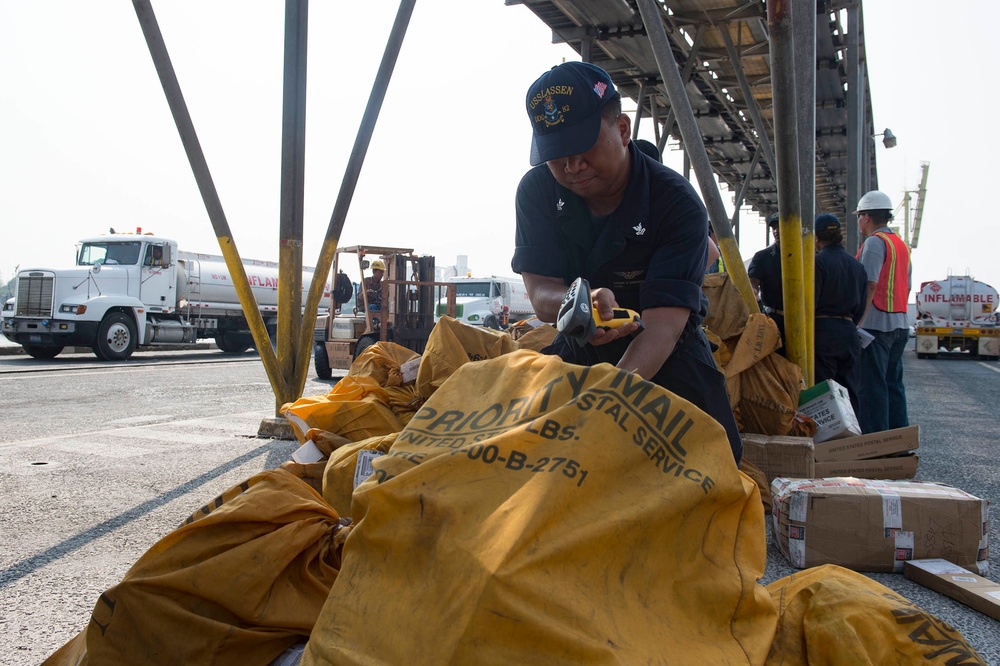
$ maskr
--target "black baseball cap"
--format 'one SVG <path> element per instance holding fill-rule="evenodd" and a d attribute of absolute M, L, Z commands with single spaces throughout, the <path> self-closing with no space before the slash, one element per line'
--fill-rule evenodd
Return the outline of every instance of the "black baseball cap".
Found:
<path fill-rule="evenodd" d="M 815 233 L 826 232 L 841 229 L 841 224 L 838 218 L 832 214 L 824 213 L 816 216 L 814 228 Z"/>
<path fill-rule="evenodd" d="M 605 104 L 615 98 L 617 91 L 609 74 L 599 67 L 588 63 L 573 61 L 555 66 L 536 80 L 530 87 L 526 96 L 526 108 L 533 130 L 530 155 L 530 165 L 535 166 L 550 160 L 586 152 L 595 145 L 600 131 L 601 112 Z"/>
<path fill-rule="evenodd" d="M 769 228 L 776 228 L 779 223 L 779 213 L 773 213 L 768 219 L 767 223 Z"/>

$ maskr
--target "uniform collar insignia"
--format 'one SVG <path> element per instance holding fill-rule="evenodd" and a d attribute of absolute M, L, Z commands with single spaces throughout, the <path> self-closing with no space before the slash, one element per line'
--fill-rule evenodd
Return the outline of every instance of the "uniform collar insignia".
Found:
<path fill-rule="evenodd" d="M 632 227 L 632 228 L 637 236 L 642 236 L 646 230 L 643 226 L 641 221 L 636 225 Z"/>

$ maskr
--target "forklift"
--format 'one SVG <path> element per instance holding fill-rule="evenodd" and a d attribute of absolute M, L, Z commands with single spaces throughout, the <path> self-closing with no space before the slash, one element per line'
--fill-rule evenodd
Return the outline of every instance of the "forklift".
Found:
<path fill-rule="evenodd" d="M 408 248 L 359 245 L 337 249 L 331 273 L 343 282 L 340 269 L 346 262 L 356 260 L 361 276 L 371 267 L 373 257 L 379 257 L 385 265 L 385 273 L 381 282 L 381 303 L 370 303 L 363 281 L 353 285 L 354 295 L 353 306 L 342 308 L 338 302 L 329 313 L 318 316 L 314 330 L 314 363 L 317 376 L 322 379 L 331 379 L 333 369 L 346 370 L 369 347 L 379 341 L 390 341 L 422 355 L 435 320 L 434 314 L 439 290 L 445 287 L 449 316 L 455 316 L 455 290 L 452 284 L 435 282 L 435 261 L 433 256 L 417 256 Z"/>

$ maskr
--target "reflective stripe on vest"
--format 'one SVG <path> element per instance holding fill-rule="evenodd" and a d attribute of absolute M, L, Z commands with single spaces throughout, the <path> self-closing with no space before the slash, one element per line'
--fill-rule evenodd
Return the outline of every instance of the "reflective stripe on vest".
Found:
<path fill-rule="evenodd" d="M 877 231 L 874 235 L 882 239 L 886 247 L 886 256 L 881 269 L 873 299 L 873 305 L 883 312 L 896 313 L 902 313 L 907 311 L 907 302 L 909 290 L 909 251 L 903 240 L 896 235 Z"/>

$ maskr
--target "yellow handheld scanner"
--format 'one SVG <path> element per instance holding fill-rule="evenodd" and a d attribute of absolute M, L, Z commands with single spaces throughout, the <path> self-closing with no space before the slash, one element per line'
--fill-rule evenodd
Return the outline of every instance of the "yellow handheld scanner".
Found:
<path fill-rule="evenodd" d="M 638 313 L 634 310 L 623 308 L 617 308 L 613 309 L 613 317 L 609 320 L 603 320 L 595 307 L 592 311 L 595 324 L 597 328 L 602 328 L 606 330 L 611 330 L 632 322 L 638 322 L 640 326 L 637 332 L 644 329 L 642 321 Z"/>
<path fill-rule="evenodd" d="M 634 321 L 640 324 L 640 332 L 644 328 L 638 313 L 630 309 L 616 308 L 611 320 L 603 320 L 593 305 L 588 281 L 578 277 L 568 288 L 557 317 L 557 330 L 567 338 L 583 346 L 595 335 L 598 327 L 610 330 Z"/>

